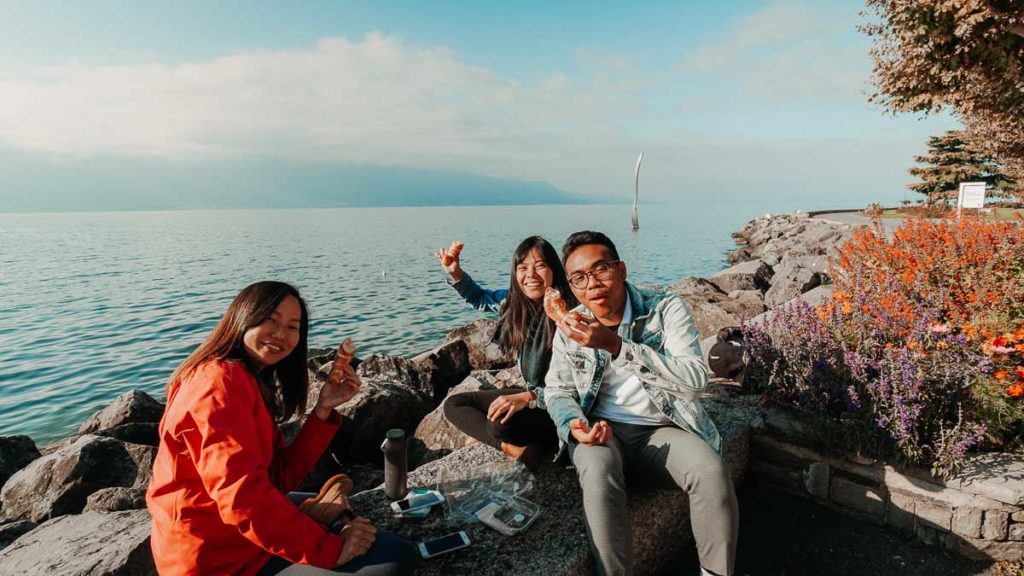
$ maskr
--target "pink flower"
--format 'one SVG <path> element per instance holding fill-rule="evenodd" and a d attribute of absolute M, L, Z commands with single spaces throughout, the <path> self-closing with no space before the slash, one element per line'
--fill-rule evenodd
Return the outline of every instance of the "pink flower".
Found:
<path fill-rule="evenodd" d="M 935 323 L 937 324 L 931 324 L 928 328 L 929 332 L 937 334 L 945 334 L 951 331 L 950 326 L 943 324 Z"/>
<path fill-rule="evenodd" d="M 1004 355 L 1009 354 L 1015 351 L 1015 349 L 1011 347 L 1001 346 L 991 346 L 991 350 L 993 354 L 1002 354 Z"/>

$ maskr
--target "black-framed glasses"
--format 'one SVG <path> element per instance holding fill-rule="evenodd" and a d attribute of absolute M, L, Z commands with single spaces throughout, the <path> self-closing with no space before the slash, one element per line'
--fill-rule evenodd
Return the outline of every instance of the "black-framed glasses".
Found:
<path fill-rule="evenodd" d="M 595 280 L 602 281 L 609 279 L 614 271 L 614 265 L 621 261 L 618 260 L 600 262 L 594 265 L 589 272 L 577 272 L 568 277 L 568 282 L 573 288 L 580 289 L 586 288 L 589 282 L 589 277 L 593 277 Z"/>

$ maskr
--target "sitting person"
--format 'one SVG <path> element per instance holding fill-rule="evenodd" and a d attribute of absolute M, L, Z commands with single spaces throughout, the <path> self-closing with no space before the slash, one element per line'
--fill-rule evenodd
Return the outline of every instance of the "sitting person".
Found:
<path fill-rule="evenodd" d="M 557 288 L 570 302 L 575 302 L 566 282 L 561 263 L 553 246 L 540 236 L 531 236 L 520 243 L 513 255 L 509 289 L 490 291 L 479 286 L 461 267 L 460 257 L 461 245 L 454 249 L 440 249 L 437 255 L 458 294 L 475 308 L 501 313 L 496 334 L 500 346 L 507 352 L 515 354 L 527 388 L 516 387 L 454 394 L 445 401 L 443 409 L 447 419 L 472 438 L 502 451 L 532 468 L 536 466 L 545 445 L 554 445 L 556 440 L 554 427 L 544 407 L 545 376 L 551 356 L 551 342 L 556 329 L 543 310 L 544 292 L 549 287 Z"/>
<path fill-rule="evenodd" d="M 320 457 L 342 421 L 335 408 L 356 395 L 362 383 L 351 366 L 341 364 L 321 390 L 313 410 L 293 442 L 285 447 L 278 425 L 294 415 L 305 413 L 309 385 L 306 362 L 309 319 L 305 304 L 293 286 L 278 282 L 257 282 L 240 291 L 208 339 L 191 354 L 169 379 L 166 410 L 159 426 L 160 445 L 154 461 L 152 479 L 145 499 L 152 518 L 151 546 L 157 570 L 163 575 L 206 574 L 399 574 L 410 573 L 418 557 L 411 544 L 396 535 L 380 532 L 365 518 L 349 518 L 347 524 L 335 524 L 345 507 L 338 501 L 353 488 L 346 476 L 334 477 L 322 494 L 310 501 L 286 495 L 300 483 Z"/>
<path fill-rule="evenodd" d="M 721 437 L 698 397 L 708 381 L 708 369 L 701 355 L 699 334 L 684 302 L 676 295 L 639 289 L 626 282 L 627 270 L 611 240 L 602 233 L 585 231 L 573 234 L 565 242 L 562 253 L 569 283 L 581 304 L 562 321 L 554 341 L 545 398 L 560 439 L 575 465 L 582 489 L 587 530 L 599 574 L 629 574 L 633 573 L 632 538 L 626 495 L 626 476 L 684 489 L 689 495 L 691 520 L 703 573 L 727 576 L 733 572 L 738 528 L 738 509 L 730 473 L 720 457 Z"/>

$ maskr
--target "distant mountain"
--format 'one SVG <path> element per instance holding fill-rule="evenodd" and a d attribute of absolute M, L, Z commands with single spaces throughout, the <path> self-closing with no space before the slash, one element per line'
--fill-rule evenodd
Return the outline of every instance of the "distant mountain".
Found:
<path fill-rule="evenodd" d="M 198 162 L 143 158 L 105 157 L 56 161 L 33 155 L 0 151 L 0 212 L 43 212 L 236 208 L 288 208 L 370 206 L 503 205 L 516 204 L 584 204 L 595 200 L 561 190 L 546 182 L 508 180 L 457 172 L 338 164 L 293 162 L 277 159 L 238 159 Z"/>

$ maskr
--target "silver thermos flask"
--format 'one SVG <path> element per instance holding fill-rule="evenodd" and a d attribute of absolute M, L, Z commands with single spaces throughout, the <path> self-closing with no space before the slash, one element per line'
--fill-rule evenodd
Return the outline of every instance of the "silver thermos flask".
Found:
<path fill-rule="evenodd" d="M 391 429 L 386 432 L 386 437 L 381 447 L 384 454 L 384 469 L 385 473 L 384 490 L 388 498 L 395 500 L 404 498 L 407 493 L 407 445 L 405 432 L 401 429 Z"/>

